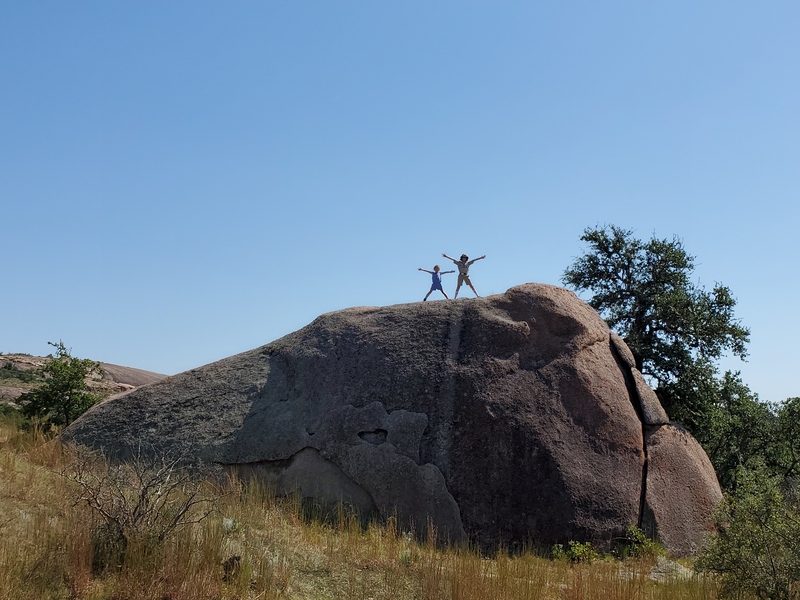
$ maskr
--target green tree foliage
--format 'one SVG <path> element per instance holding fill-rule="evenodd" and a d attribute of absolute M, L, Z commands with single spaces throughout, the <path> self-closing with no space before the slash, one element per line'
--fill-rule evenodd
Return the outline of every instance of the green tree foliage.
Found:
<path fill-rule="evenodd" d="M 714 400 L 708 414 L 708 426 L 698 432 L 698 441 L 702 444 L 713 464 L 723 488 L 734 489 L 737 475 L 742 468 L 752 467 L 757 464 L 774 464 L 775 447 L 779 433 L 776 429 L 778 421 L 774 406 L 760 401 L 757 396 L 741 380 L 740 375 L 727 372 L 720 380 L 710 383 Z"/>
<path fill-rule="evenodd" d="M 718 360 L 726 351 L 744 359 L 750 331 L 740 325 L 733 312 L 736 302 L 728 288 L 718 283 L 710 292 L 689 280 L 694 268 L 694 257 L 688 254 L 677 237 L 670 240 L 653 238 L 645 242 L 634 237 L 633 232 L 612 225 L 601 228 L 587 228 L 580 239 L 590 247 L 564 273 L 562 282 L 579 291 L 590 291 L 592 296 L 589 302 L 624 339 L 633 353 L 638 369 L 651 381 L 670 416 L 696 432 L 707 427 L 710 407 L 715 403 L 718 384 L 715 378 Z"/>
<path fill-rule="evenodd" d="M 737 478 L 742 469 L 765 468 L 769 474 L 777 476 L 787 485 L 800 478 L 800 398 L 791 398 L 779 404 L 763 402 L 743 383 L 739 375 L 727 372 L 720 379 L 707 382 L 713 400 L 708 411 L 708 422 L 706 427 L 697 432 L 697 436 L 711 460 L 723 488 L 733 490 L 737 488 Z"/>
<path fill-rule="evenodd" d="M 61 340 L 58 343 L 47 342 L 56 349 L 55 355 L 49 355 L 50 359 L 43 368 L 45 381 L 35 389 L 20 396 L 19 402 L 22 406 L 22 411 L 25 416 L 41 419 L 57 426 L 68 425 L 89 408 L 99 399 L 91 393 L 85 379 L 93 372 L 101 372 L 99 363 L 86 359 L 74 358 Z"/>
<path fill-rule="evenodd" d="M 15 366 L 10 361 L 0 365 L 0 381 L 9 383 L 13 383 L 16 381 L 24 384 L 29 383 L 34 383 L 42 381 L 42 373 L 37 369 L 21 369 Z"/>
<path fill-rule="evenodd" d="M 791 398 L 780 404 L 762 402 L 742 381 L 738 373 L 718 374 L 717 362 L 725 351 L 744 359 L 750 332 L 734 318 L 735 301 L 728 288 L 718 284 L 709 292 L 690 281 L 695 262 L 678 239 L 640 241 L 632 232 L 613 226 L 585 230 L 581 238 L 589 247 L 564 273 L 563 282 L 579 291 L 590 291 L 592 296 L 589 302 L 624 339 L 634 354 L 638 368 L 648 377 L 671 418 L 685 424 L 702 444 L 713 464 L 723 488 L 736 491 L 738 474 L 756 465 L 782 480 L 784 485 L 800 487 L 800 398 Z"/>
<path fill-rule="evenodd" d="M 779 485 L 781 478 L 767 474 L 763 469 L 756 468 L 739 473 L 739 485 L 734 495 L 727 498 L 718 509 L 716 517 L 717 532 L 701 552 L 695 566 L 698 570 L 717 573 L 722 577 L 722 597 L 739 598 L 743 592 L 764 600 L 797 600 L 800 596 L 800 509 L 796 498 L 782 495 Z"/>
<path fill-rule="evenodd" d="M 784 478 L 796 480 L 800 479 L 800 397 L 794 397 L 786 400 L 778 409 L 774 451 L 775 470 Z"/>

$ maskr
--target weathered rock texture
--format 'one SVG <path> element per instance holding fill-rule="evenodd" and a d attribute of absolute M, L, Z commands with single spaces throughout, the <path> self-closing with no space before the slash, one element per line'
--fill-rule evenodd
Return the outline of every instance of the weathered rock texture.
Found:
<path fill-rule="evenodd" d="M 603 541 L 620 534 L 631 524 L 644 525 L 677 553 L 689 551 L 701 541 L 721 491 L 703 451 L 689 435 L 670 424 L 657 399 L 635 367 L 629 350 L 592 309 L 566 289 L 530 283 L 489 298 L 409 304 L 382 308 L 356 308 L 325 314 L 303 329 L 263 347 L 151 384 L 96 406 L 64 433 L 65 440 L 91 445 L 122 457 L 133 444 L 188 448 L 200 457 L 270 481 L 282 492 L 295 491 L 321 502 L 345 501 L 368 513 L 391 514 L 423 531 L 429 521 L 452 540 L 471 539 L 485 545 L 531 541 L 547 544 L 573 539 Z"/>
<path fill-rule="evenodd" d="M 675 553 L 682 555 L 694 553 L 701 546 L 704 531 L 695 525 L 707 521 L 716 504 L 723 499 L 711 462 L 697 441 L 681 427 L 672 424 L 657 428 L 647 427 L 645 436 L 648 453 L 648 467 L 646 498 L 642 526 L 645 531 L 658 534 L 663 543 Z"/>

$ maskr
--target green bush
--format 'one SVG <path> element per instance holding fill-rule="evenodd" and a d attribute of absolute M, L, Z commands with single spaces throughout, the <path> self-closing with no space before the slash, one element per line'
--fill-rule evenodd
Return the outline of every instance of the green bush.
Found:
<path fill-rule="evenodd" d="M 21 369 L 17 367 L 10 362 L 7 362 L 0 365 L 0 380 L 9 381 L 18 381 L 24 383 L 36 383 L 44 381 L 42 370 L 33 368 L 31 369 Z"/>
<path fill-rule="evenodd" d="M 780 478 L 770 475 L 763 469 L 741 471 L 737 476 L 737 490 L 719 507 L 716 517 L 717 532 L 701 552 L 695 565 L 696 570 L 720 574 L 722 585 L 721 596 L 731 598 L 738 597 L 742 592 L 751 594 L 762 600 L 797 600 L 800 596 L 800 508 L 795 500 L 781 493 L 779 486 Z"/>
<path fill-rule="evenodd" d="M 568 559 L 572 562 L 590 562 L 600 557 L 599 553 L 595 550 L 590 542 L 579 542 L 571 539 L 566 545 L 562 544 L 557 544 L 552 547 L 551 554 L 552 558 L 559 560 L 564 560 Z"/>
<path fill-rule="evenodd" d="M 100 370 L 99 363 L 86 359 L 79 359 L 72 356 L 62 341 L 57 343 L 47 342 L 56 348 L 56 356 L 50 355 L 51 360 L 44 366 L 45 381 L 35 389 L 20 396 L 18 402 L 22 407 L 22 411 L 25 416 L 57 426 L 67 426 L 100 399 L 91 393 L 85 380 L 90 372 Z"/>
<path fill-rule="evenodd" d="M 625 536 L 616 544 L 614 554 L 620 558 L 624 559 L 629 557 L 640 558 L 655 558 L 659 556 L 666 556 L 667 552 L 663 545 L 659 542 L 649 538 L 639 527 L 632 525 L 627 528 Z"/>
<path fill-rule="evenodd" d="M 24 415 L 17 409 L 7 404 L 0 404 L 0 423 L 7 424 L 10 426 L 17 428 L 21 428 L 25 421 Z"/>

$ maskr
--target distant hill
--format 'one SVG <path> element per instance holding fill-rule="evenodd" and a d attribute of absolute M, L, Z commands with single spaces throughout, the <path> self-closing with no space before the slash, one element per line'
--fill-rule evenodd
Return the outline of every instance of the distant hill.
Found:
<path fill-rule="evenodd" d="M 104 372 L 104 380 L 109 381 L 125 386 L 138 387 L 159 381 L 167 377 L 166 375 L 130 367 L 101 362 L 101 366 Z"/>
<path fill-rule="evenodd" d="M 14 405 L 17 398 L 43 381 L 43 368 L 50 359 L 46 357 L 35 356 L 24 354 L 2 354 L 0 358 L 0 404 L 10 404 Z M 105 397 L 134 389 L 141 386 L 160 381 L 168 376 L 166 375 L 135 368 L 100 362 L 102 373 L 95 373 L 87 382 L 91 389 L 101 397 Z"/>

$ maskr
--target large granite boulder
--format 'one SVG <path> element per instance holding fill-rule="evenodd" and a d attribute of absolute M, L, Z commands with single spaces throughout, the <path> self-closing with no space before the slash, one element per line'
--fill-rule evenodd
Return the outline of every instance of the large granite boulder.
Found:
<path fill-rule="evenodd" d="M 365 513 L 385 516 L 396 513 L 403 523 L 424 533 L 429 524 L 450 541 L 470 539 L 483 545 L 526 543 L 549 544 L 574 539 L 605 543 L 633 524 L 643 526 L 678 554 L 693 550 L 710 527 L 710 512 L 721 496 L 714 472 L 701 448 L 686 432 L 670 424 L 655 395 L 635 367 L 629 350 L 594 311 L 567 289 L 528 283 L 488 298 L 408 304 L 381 308 L 353 308 L 323 315 L 306 327 L 265 346 L 155 383 L 99 404 L 64 431 L 64 441 L 93 446 L 121 459 L 135 446 L 185 450 L 200 458 L 270 482 L 278 491 L 298 493 L 323 504 L 343 501 Z"/>

